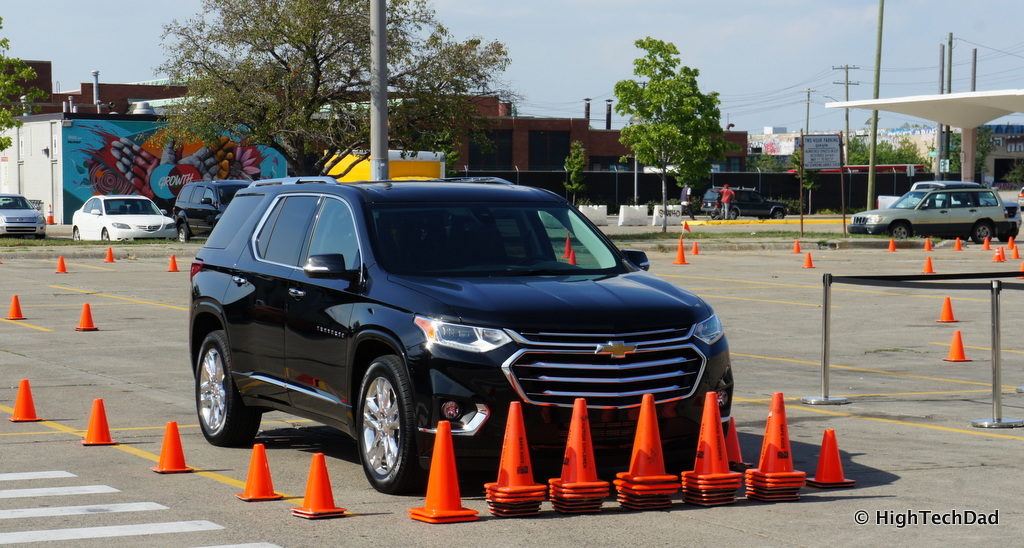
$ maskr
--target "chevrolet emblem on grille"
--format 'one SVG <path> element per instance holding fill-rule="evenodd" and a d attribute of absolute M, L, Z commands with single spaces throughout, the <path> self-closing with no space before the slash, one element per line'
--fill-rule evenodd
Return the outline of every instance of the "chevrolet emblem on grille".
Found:
<path fill-rule="evenodd" d="M 600 344 L 596 346 L 595 354 L 609 354 L 614 358 L 623 358 L 637 349 L 636 345 L 628 345 L 621 341 L 611 341 L 604 344 Z"/>

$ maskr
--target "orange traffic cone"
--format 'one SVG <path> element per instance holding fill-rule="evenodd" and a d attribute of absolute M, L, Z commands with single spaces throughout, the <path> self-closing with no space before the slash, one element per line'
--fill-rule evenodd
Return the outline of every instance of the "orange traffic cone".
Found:
<path fill-rule="evenodd" d="M 497 480 L 498 481 L 484 484 L 489 511 L 494 515 L 501 517 L 515 517 L 538 514 L 542 502 L 546 499 L 547 489 L 545 485 L 536 483 L 534 479 L 520 402 L 510 402 Z"/>
<path fill-rule="evenodd" d="M 966 358 L 963 345 L 961 331 L 955 330 L 952 337 L 951 347 L 948 355 L 943 361 L 956 362 L 966 362 L 973 361 Z"/>
<path fill-rule="evenodd" d="M 962 251 L 963 249 L 962 245 L 962 241 L 960 237 L 956 237 L 953 250 L 956 251 Z"/>
<path fill-rule="evenodd" d="M 680 482 L 678 476 L 666 474 L 654 395 L 648 392 L 643 397 L 628 471 L 617 473 L 615 483 L 620 504 L 626 508 L 638 510 L 661 509 L 670 507 L 672 503 L 671 499 L 680 490 Z"/>
<path fill-rule="evenodd" d="M 748 463 L 744 460 L 738 438 L 738 434 L 734 418 L 730 416 L 729 423 L 729 430 L 726 436 L 726 446 L 730 468 L 732 470 L 741 472 L 753 466 L 753 463 Z"/>
<path fill-rule="evenodd" d="M 722 427 L 718 403 L 718 393 L 709 390 L 705 395 L 701 426 L 696 449 L 696 456 L 693 470 L 682 472 L 683 499 L 686 503 L 709 506 L 735 503 L 736 491 L 743 483 L 743 473 L 730 471 L 726 443 Z"/>
<path fill-rule="evenodd" d="M 931 241 L 930 237 L 925 239 L 925 241 L 923 249 L 925 251 L 933 251 L 932 241 Z"/>
<path fill-rule="evenodd" d="M 149 468 L 155 472 L 163 474 L 194 472 L 194 468 L 186 466 L 177 423 L 176 421 L 169 421 L 166 425 L 160 456 L 157 466 Z"/>
<path fill-rule="evenodd" d="M 571 237 L 571 233 L 567 233 L 564 246 L 564 250 L 562 258 L 569 258 L 572 247 Z"/>
<path fill-rule="evenodd" d="M 550 492 L 549 497 L 555 510 L 561 513 L 580 513 L 599 512 L 605 498 L 609 495 L 610 483 L 598 479 L 590 431 L 585 398 L 575 398 L 560 478 L 549 479 Z"/>
<path fill-rule="evenodd" d="M 807 252 L 805 256 L 805 260 L 802 268 L 809 269 L 815 268 L 814 263 L 813 265 L 812 257 L 810 252 Z"/>
<path fill-rule="evenodd" d="M 1018 260 L 1022 258 L 1021 257 L 1018 248 L 1014 246 L 1010 248 L 1011 252 L 1010 259 L 1014 259 Z"/>
<path fill-rule="evenodd" d="M 945 297 L 940 314 L 940 318 L 936 322 L 946 323 L 950 323 L 959 322 L 955 318 L 952 310 L 950 297 Z"/>
<path fill-rule="evenodd" d="M 896 244 L 894 239 L 890 238 L 887 250 L 889 252 L 896 252 L 897 250 Z"/>
<path fill-rule="evenodd" d="M 1024 279 L 1024 261 L 1021 262 L 1020 269 L 1019 269 L 1022 274 L 1023 275 L 1016 277 L 1019 279 Z"/>
<path fill-rule="evenodd" d="M 700 251 L 699 246 L 697 241 L 693 241 L 690 252 L 693 256 L 700 255 Z"/>
<path fill-rule="evenodd" d="M 815 477 L 807 479 L 807 485 L 818 488 L 836 488 L 851 487 L 855 485 L 855 480 L 845 478 L 834 429 L 825 429 L 823 437 Z"/>
<path fill-rule="evenodd" d="M 468 509 L 462 506 L 451 434 L 451 422 L 444 420 L 438 422 L 432 455 L 425 506 L 409 509 L 408 514 L 411 519 L 434 524 L 473 521 L 479 519 L 476 510 Z"/>
<path fill-rule="evenodd" d="M 17 295 L 13 295 L 11 301 L 9 313 L 6 319 L 9 320 L 21 320 L 25 319 L 23 315 L 21 310 L 19 297 Z"/>
<path fill-rule="evenodd" d="M 691 232 L 691 229 L 689 225 L 688 226 L 688 222 L 684 221 L 683 224 L 683 230 L 685 230 L 687 232 Z"/>
<path fill-rule="evenodd" d="M 935 273 L 931 257 L 927 257 L 923 268 L 922 273 L 927 274 Z"/>
<path fill-rule="evenodd" d="M 29 380 L 23 379 L 19 381 L 19 386 L 15 401 L 14 411 L 12 415 L 9 419 L 12 422 L 34 422 L 43 420 L 36 416 Z"/>
<path fill-rule="evenodd" d="M 983 250 L 987 250 L 985 251 L 991 250 L 990 239 L 990 237 L 985 237 L 983 241 L 982 251 Z"/>
<path fill-rule="evenodd" d="M 111 438 L 107 421 L 103 399 L 98 398 L 93 400 L 93 406 L 86 435 L 81 444 L 86 446 L 105 445 L 115 445 L 116 443 Z"/>
<path fill-rule="evenodd" d="M 84 303 L 81 314 L 79 325 L 74 329 L 77 331 L 96 331 L 99 329 L 94 325 L 91 313 L 91 308 L 88 303 Z"/>
<path fill-rule="evenodd" d="M 992 262 L 1004 262 L 1005 260 L 1002 253 L 1002 248 L 997 248 L 994 253 L 993 257 Z"/>
<path fill-rule="evenodd" d="M 568 264 L 572 265 L 576 265 L 577 264 L 576 255 L 574 250 L 570 249 L 569 254 L 568 260 Z"/>
<path fill-rule="evenodd" d="M 326 466 L 324 453 L 315 453 L 312 457 L 304 498 L 301 506 L 292 508 L 291 513 L 295 516 L 307 519 L 319 519 L 345 516 L 346 509 L 335 506 L 331 485 Z"/>
<path fill-rule="evenodd" d="M 177 264 L 175 255 L 172 254 L 169 259 L 168 267 L 167 272 L 178 272 L 179 270 Z"/>
<path fill-rule="evenodd" d="M 801 253 L 801 249 L 800 242 L 799 240 L 794 240 L 794 241 L 791 253 L 797 254 Z"/>
<path fill-rule="evenodd" d="M 675 262 L 672 264 L 678 265 L 682 265 L 689 264 L 686 260 L 685 256 L 684 247 L 684 242 L 681 234 L 677 246 L 677 250 Z"/>
<path fill-rule="evenodd" d="M 114 256 L 113 252 L 111 247 L 108 247 L 106 251 L 106 255 L 104 261 L 104 262 L 108 263 L 112 263 L 116 262 Z"/>
<path fill-rule="evenodd" d="M 63 256 L 59 256 L 57 265 L 55 273 L 67 273 L 65 261 Z"/>
<path fill-rule="evenodd" d="M 248 502 L 256 501 L 277 500 L 284 498 L 282 494 L 275 492 L 264 445 L 258 443 L 253 446 L 244 492 L 235 496 L 241 500 Z"/>
<path fill-rule="evenodd" d="M 747 486 L 746 494 L 748 499 L 770 502 L 777 501 L 794 501 L 799 499 L 798 490 L 804 485 L 806 473 L 794 469 L 786 419 L 783 394 L 776 392 L 772 397 L 758 468 L 747 470 L 745 474 Z"/>
<path fill-rule="evenodd" d="M 1013 236 L 1009 236 L 1007 244 L 1007 247 L 1012 248 L 1016 248 L 1015 239 Z"/>

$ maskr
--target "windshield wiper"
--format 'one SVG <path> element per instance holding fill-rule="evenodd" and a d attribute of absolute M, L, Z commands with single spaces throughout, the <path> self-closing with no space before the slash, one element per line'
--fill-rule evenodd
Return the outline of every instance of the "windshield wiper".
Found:
<path fill-rule="evenodd" d="M 496 277 L 532 276 L 548 276 L 571 275 L 575 271 L 563 269 L 511 269 L 501 272 L 490 273 L 489 276 Z"/>

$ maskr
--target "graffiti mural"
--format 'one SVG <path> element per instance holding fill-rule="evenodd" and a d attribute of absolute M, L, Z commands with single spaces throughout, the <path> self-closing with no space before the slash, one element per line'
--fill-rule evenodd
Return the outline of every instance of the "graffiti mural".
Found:
<path fill-rule="evenodd" d="M 99 194 L 139 194 L 153 199 L 161 209 L 170 210 L 180 189 L 190 182 L 199 180 L 232 179 L 255 180 L 286 175 L 286 162 L 278 152 L 268 147 L 253 145 L 224 136 L 214 144 L 176 142 L 165 138 L 162 129 L 165 123 L 137 121 L 79 120 L 71 127 L 64 128 L 64 215 L 67 219 L 91 196 Z"/>

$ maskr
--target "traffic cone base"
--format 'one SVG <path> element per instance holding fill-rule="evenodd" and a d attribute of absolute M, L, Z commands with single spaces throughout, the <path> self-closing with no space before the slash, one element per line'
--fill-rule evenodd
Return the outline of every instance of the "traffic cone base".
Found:
<path fill-rule="evenodd" d="M 104 403 L 102 399 L 94 399 L 93 406 L 86 435 L 81 444 L 85 446 L 112 445 L 117 444 L 111 438 L 105 411 Z"/>
<path fill-rule="evenodd" d="M 744 474 L 746 488 L 745 493 L 748 499 L 769 502 L 795 501 L 799 499 L 798 491 L 805 484 L 806 474 L 801 471 L 794 470 L 785 411 L 784 398 L 782 393 L 776 392 L 772 396 L 758 468 L 747 470 Z"/>
<path fill-rule="evenodd" d="M 953 333 L 950 350 L 948 356 L 943 360 L 950 362 L 968 362 L 973 361 L 966 358 L 963 345 L 961 331 L 957 330 Z"/>
<path fill-rule="evenodd" d="M 77 331 L 96 331 L 99 329 L 94 325 L 91 313 L 91 308 L 88 303 L 84 303 L 81 314 L 79 325 L 74 329 Z"/>
<path fill-rule="evenodd" d="M 43 420 L 37 417 L 35 409 L 29 379 L 20 379 L 19 386 L 15 400 L 14 412 L 9 419 L 12 422 L 35 422 Z"/>
<path fill-rule="evenodd" d="M 149 468 L 153 471 L 162 474 L 184 473 L 193 472 L 194 468 L 186 466 L 177 423 L 174 421 L 169 421 L 166 426 L 158 466 Z"/>
<path fill-rule="evenodd" d="M 954 317 L 951 304 L 951 300 L 948 296 L 944 300 L 940 315 L 940 318 L 935 321 L 942 323 L 955 323 L 959 321 Z"/>
<path fill-rule="evenodd" d="M 321 519 L 346 516 L 346 509 L 335 506 L 332 490 L 326 466 L 325 456 L 322 452 L 313 454 L 302 505 L 291 509 L 292 515 L 307 519 Z"/>
<path fill-rule="evenodd" d="M 254 444 L 244 492 L 235 495 L 238 499 L 248 502 L 275 500 L 282 499 L 283 495 L 274 491 L 273 485 L 264 444 Z"/>
<path fill-rule="evenodd" d="M 542 502 L 547 499 L 547 487 L 534 481 L 525 429 L 520 402 L 510 402 L 504 437 L 497 481 L 484 484 L 489 513 L 503 517 L 510 517 L 514 515 L 529 515 L 538 513 Z"/>
<path fill-rule="evenodd" d="M 21 320 L 25 319 L 21 310 L 19 297 L 17 295 L 13 295 L 11 299 L 10 309 L 6 320 Z"/>
<path fill-rule="evenodd" d="M 813 265 L 812 257 L 810 252 L 806 252 L 804 263 L 802 268 L 809 269 L 811 269 L 815 268 L 814 263 Z"/>

